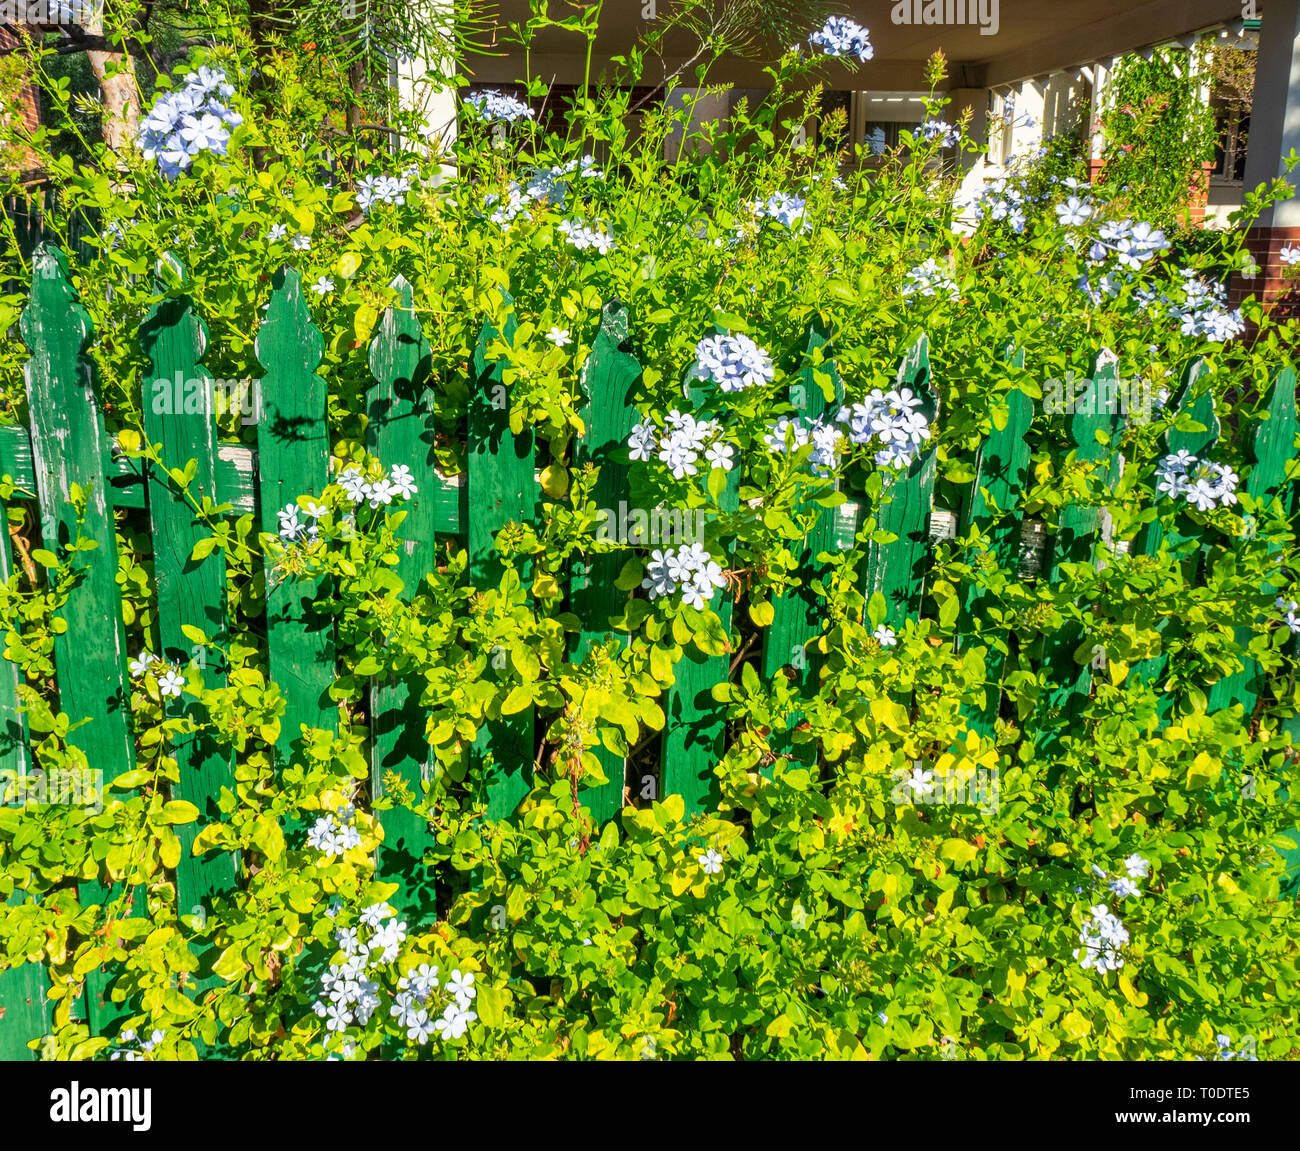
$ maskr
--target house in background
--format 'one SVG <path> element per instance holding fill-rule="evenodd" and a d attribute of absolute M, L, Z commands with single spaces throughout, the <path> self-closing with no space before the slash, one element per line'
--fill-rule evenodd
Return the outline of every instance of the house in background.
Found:
<path fill-rule="evenodd" d="M 829 61 L 825 75 L 828 105 L 844 107 L 853 138 L 860 143 L 873 134 L 891 144 L 901 130 L 921 122 L 924 62 L 939 47 L 948 58 L 949 122 L 970 108 L 972 136 L 991 139 L 990 154 L 967 171 L 962 195 L 973 196 L 994 167 L 1062 132 L 1079 132 L 1085 137 L 1095 172 L 1104 150 L 1097 119 L 1117 58 L 1175 43 L 1185 47 L 1205 38 L 1258 56 L 1251 109 L 1224 107 L 1216 161 L 1209 166 L 1206 202 L 1196 209 L 1209 225 L 1224 226 L 1244 191 L 1281 175 L 1284 157 L 1300 145 L 1300 0 L 1157 0 L 1136 6 L 1126 0 L 866 0 L 849 0 L 841 10 L 870 31 L 874 59 L 855 68 Z M 1250 291 L 1274 299 L 1281 282 L 1280 248 L 1300 240 L 1300 196 L 1270 209 L 1250 231 L 1249 241 L 1263 274 L 1233 287 L 1238 297 Z M 541 31 L 532 48 L 533 75 L 559 87 L 581 84 L 587 64 L 582 40 L 559 29 Z M 593 52 L 592 77 L 597 77 L 670 5 L 640 0 L 627 6 L 634 18 L 601 27 Z M 725 116 L 739 91 L 765 89 L 762 61 L 727 57 L 710 70 L 710 81 L 735 84 L 738 92 L 706 97 L 700 114 Z M 471 82 L 480 87 L 506 87 L 523 79 L 524 57 L 502 34 L 494 49 L 499 54 L 473 60 Z M 690 76 L 691 41 L 683 37 L 665 42 L 662 76 L 649 74 L 641 82 L 653 84 L 668 75 Z M 498 0 L 500 25 L 528 20 L 529 0 Z M 1215 100 L 1207 77 L 1203 99 Z"/>

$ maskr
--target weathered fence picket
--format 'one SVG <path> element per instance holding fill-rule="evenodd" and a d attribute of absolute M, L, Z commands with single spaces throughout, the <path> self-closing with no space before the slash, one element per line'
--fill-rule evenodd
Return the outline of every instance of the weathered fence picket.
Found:
<path fill-rule="evenodd" d="M 504 363 L 487 359 L 489 345 L 498 338 L 511 345 L 517 329 L 511 296 L 502 291 L 502 305 L 507 317 L 499 330 L 486 320 L 472 357 L 467 436 L 467 481 L 474 493 L 466 527 L 471 581 L 479 589 L 498 588 L 505 569 L 496 549 L 496 533 L 509 522 L 523 523 L 532 521 L 537 500 L 534 464 L 534 435 L 530 427 L 516 434 L 510 428 L 508 390 L 503 382 Z M 531 706 L 518 712 L 491 718 L 483 727 L 471 750 L 471 765 L 488 773 L 489 818 L 503 818 L 512 813 L 529 790 L 532 781 L 534 712 Z M 489 653 L 489 673 L 500 669 L 504 651 Z M 511 594 L 527 594 L 521 587 Z M 520 578 L 529 578 L 526 568 Z"/>
<path fill-rule="evenodd" d="M 1006 416 L 1000 427 L 996 423 L 975 457 L 975 476 L 964 522 L 959 524 L 960 535 L 977 525 L 988 540 L 988 552 L 1001 569 L 1013 566 L 1022 530 L 1017 506 L 1028 481 L 1030 451 L 1027 438 L 1033 419 L 1033 401 L 1022 391 L 1014 388 L 1006 395 Z M 988 685 L 982 710 L 966 717 L 969 728 L 982 736 L 991 736 L 1000 712 L 1002 679 L 1007 654 L 992 643 L 986 648 L 985 674 Z M 986 611 L 994 597 L 973 583 L 968 587 L 959 621 L 963 647 L 980 638 L 979 628 L 992 626 Z M 1010 358 L 1013 368 L 1024 368 L 1024 351 L 1015 351 Z M 996 642 L 1006 644 L 1008 636 Z"/>
<path fill-rule="evenodd" d="M 149 312 L 140 330 L 140 344 L 151 364 L 151 393 L 142 407 L 145 434 L 164 460 L 195 463 L 190 494 L 154 463 L 147 464 L 148 503 L 158 601 L 159 655 L 176 666 L 196 671 L 207 689 L 224 687 L 227 678 L 218 653 L 226 645 L 226 575 L 223 551 L 210 549 L 211 526 L 196 514 L 189 499 L 216 494 L 217 435 L 214 385 L 201 361 L 207 342 L 207 330 L 188 295 L 164 299 Z M 203 730 L 179 736 L 171 742 L 179 777 L 171 797 L 195 804 L 204 824 L 222 819 L 215 803 L 222 787 L 234 786 L 233 751 L 220 746 Z M 234 889 L 239 875 L 238 859 L 230 852 L 213 852 L 196 859 L 190 849 L 201 822 L 189 822 L 173 830 L 180 847 L 175 861 L 178 906 L 191 913 L 202 907 L 211 912 L 211 895 Z M 183 698 L 167 705 L 169 713 L 189 714 L 202 724 L 197 701 L 184 702 Z M 197 647 L 188 627 L 217 642 L 213 648 Z M 209 548 L 205 556 L 194 551 L 202 546 Z"/>
<path fill-rule="evenodd" d="M 662 742 L 660 795 L 682 794 L 688 812 L 715 806 L 720 792 L 713 770 L 722 754 L 726 707 L 713 698 L 712 687 L 730 680 L 731 652 L 709 655 L 691 643 L 674 666 L 675 681 L 666 694 L 665 709 L 666 722 Z M 693 413 L 700 418 L 718 418 L 725 426 L 727 409 L 715 387 L 686 380 Z M 736 461 L 717 500 L 718 514 L 734 513 L 739 507 L 739 488 L 743 461 Z M 723 632 L 730 635 L 733 600 L 730 586 L 717 590 L 708 604 L 720 619 Z M 681 630 L 674 629 L 675 639 L 691 639 L 683 622 Z"/>
<path fill-rule="evenodd" d="M 642 369 L 629 348 L 629 319 L 625 308 L 615 300 L 603 308 L 600 328 L 583 371 L 582 382 L 587 401 L 579 411 L 586 429 L 575 445 L 574 460 L 575 469 L 589 464 L 599 469 L 593 495 L 597 506 L 616 518 L 630 496 L 626 467 L 611 457 L 625 446 L 637 418 L 634 400 Z M 570 608 L 584 625 L 574 644 L 574 655 L 580 662 L 588 657 L 593 647 L 615 642 L 621 649 L 627 637 L 611 629 L 610 619 L 620 613 L 629 595 L 614 586 L 624 558 L 616 552 L 575 558 L 570 567 Z M 583 796 L 598 823 L 613 817 L 624 805 L 626 760 L 601 744 L 594 751 L 608 782 L 586 791 Z"/>
<path fill-rule="evenodd" d="M 1220 426 L 1215 410 L 1213 394 L 1200 383 L 1210 375 L 1209 365 L 1203 359 L 1196 359 L 1189 364 L 1181 379 L 1179 388 L 1171 401 L 1171 408 L 1175 416 L 1187 415 L 1199 425 L 1201 430 L 1180 431 L 1172 427 L 1164 436 L 1165 446 L 1170 453 L 1185 451 L 1199 458 L 1208 454 L 1219 438 Z M 1184 512 L 1179 514 L 1173 526 L 1167 529 L 1158 517 L 1145 525 L 1134 541 L 1132 554 L 1151 556 L 1158 554 L 1162 546 L 1185 555 L 1180 565 L 1189 585 L 1197 581 L 1202 554 L 1202 529 Z M 1169 636 L 1170 619 L 1166 618 L 1158 622 L 1156 629 L 1162 640 L 1162 651 L 1140 661 L 1129 671 L 1136 679 L 1150 684 L 1156 689 L 1157 711 L 1162 725 L 1168 722 L 1174 702 L 1174 695 L 1161 689 L 1168 666 L 1168 652 L 1163 645 Z M 1174 627 L 1182 628 L 1181 621 L 1176 621 Z"/>
<path fill-rule="evenodd" d="M 367 394 L 368 450 L 388 468 L 405 464 L 418 478 L 416 494 L 403 502 L 402 544 L 395 572 L 407 596 L 416 594 L 425 574 L 435 569 L 437 523 L 433 487 L 424 477 L 434 475 L 435 404 L 431 383 L 431 351 L 414 313 L 413 289 L 400 275 L 390 285 L 398 294 L 397 305 L 386 310 L 370 347 L 370 369 L 375 382 Z M 431 764 L 430 746 L 426 736 L 427 711 L 420 703 L 424 677 L 416 672 L 372 685 L 370 696 L 372 739 L 372 796 L 384 795 L 384 776 L 391 773 L 402 781 L 410 797 L 419 803 Z M 427 823 L 401 805 L 380 813 L 385 835 L 378 859 L 380 878 L 400 884 L 394 899 L 415 918 L 436 908 L 433 878 L 422 862 L 429 840 Z"/>
<path fill-rule="evenodd" d="M 773 605 L 773 618 L 764 640 L 762 669 L 765 681 L 787 669 L 796 692 L 804 698 L 815 695 L 821 658 L 809 645 L 822 629 L 820 598 L 811 585 L 825 573 L 826 565 L 818 562 L 818 555 L 834 550 L 842 542 L 836 515 L 823 511 L 816 521 L 801 552 L 798 572 L 801 586 L 778 598 Z M 844 401 L 844 386 L 834 362 L 828 335 L 817 325 L 811 326 L 803 363 L 790 387 L 790 401 L 799 416 L 812 423 L 824 417 L 834 420 Z M 814 762 L 818 751 L 814 741 L 796 742 L 792 736 L 803 717 L 797 710 L 788 717 L 786 731 L 773 732 L 769 742 L 778 754 L 789 754 L 808 764 Z M 815 507 L 803 506 L 800 512 L 816 511 Z"/>

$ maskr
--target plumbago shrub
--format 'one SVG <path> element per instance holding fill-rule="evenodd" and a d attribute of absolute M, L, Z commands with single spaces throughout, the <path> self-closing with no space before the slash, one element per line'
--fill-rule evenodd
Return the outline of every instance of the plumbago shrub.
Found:
<path fill-rule="evenodd" d="M 1162 232 L 1076 179 L 1011 169 L 958 218 L 951 160 L 977 147 L 932 97 L 926 127 L 884 157 L 795 146 L 813 68 L 826 52 L 869 53 L 865 33 L 835 26 L 772 70 L 773 96 L 718 125 L 652 106 L 632 137 L 625 93 L 592 89 L 548 132 L 517 94 L 466 100 L 453 156 L 379 152 L 357 137 L 312 135 L 301 112 L 329 105 L 302 54 L 257 60 L 279 83 L 250 87 L 248 46 L 196 52 L 171 81 L 206 104 L 200 141 L 170 98 L 120 172 L 55 167 L 65 208 L 98 218 L 99 236 L 74 276 L 94 323 L 103 403 L 121 453 L 187 473 L 142 433 L 152 387 L 133 332 L 161 294 L 187 291 L 208 323 L 213 377 L 258 378 L 252 343 L 278 266 L 300 269 L 324 343 L 334 455 L 329 482 L 278 511 L 276 535 L 189 492 L 229 570 L 228 632 L 189 637 L 229 672 L 223 688 L 157 657 L 152 560 L 140 521 L 119 512 L 119 580 L 130 641 L 136 768 L 115 771 L 102 808 L 31 804 L 0 807 L 0 962 L 48 967 L 54 1024 L 45 1055 L 78 1058 L 1290 1058 L 1297 1048 L 1295 892 L 1277 850 L 1296 823 L 1295 532 L 1289 502 L 1251 500 L 1244 454 L 1291 337 L 1250 301 L 1235 313 L 1194 266 L 1175 265 Z M 443 476 L 463 468 L 468 359 L 485 319 L 514 337 L 493 339 L 514 433 L 537 433 L 543 484 L 537 516 L 498 533 L 499 579 L 474 587 L 460 541 L 415 585 L 396 577 L 409 499 L 439 478 L 416 460 L 375 459 L 364 451 L 366 348 L 399 273 L 410 283 L 432 360 Z M 933 449 L 941 502 L 969 499 L 975 453 L 1019 390 L 1037 404 L 1023 512 L 1054 528 L 1068 508 L 1108 508 L 1112 539 L 1098 565 L 1063 563 L 1052 580 L 997 562 L 986 525 L 937 545 L 921 618 L 891 624 L 861 575 L 884 506 Z M 624 305 L 642 372 L 626 454 L 634 505 L 703 513 L 697 542 L 669 548 L 615 539 L 595 500 L 595 469 L 574 464 L 586 362 L 607 301 Z M 71 545 L 35 551 L 0 591 L 35 767 L 87 767 L 53 689 L 53 643 L 75 589 Z M 277 760 L 284 700 L 266 671 L 264 572 L 330 589 L 314 605 L 336 640 L 336 712 Z M 712 811 L 643 786 L 682 659 L 731 654 L 731 677 L 712 692 L 728 719 Z M 1045 383 L 1090 374 L 1103 347 L 1157 399 L 1111 443 L 1126 462 L 1116 483 L 1078 451 Z M 427 788 L 369 788 L 370 685 L 394 674 L 418 680 L 432 768 Z M 509 818 L 487 819 L 487 778 L 467 754 L 485 724 L 531 707 L 541 741 L 528 796 Z M 382 811 L 398 805 L 428 821 L 437 903 L 400 908 L 374 868 Z M 563 576 L 571 559 L 612 553 L 622 559 L 614 642 L 575 661 Z M 777 602 L 809 593 L 823 626 L 806 653 L 818 670 L 807 690 L 754 664 Z M 1170 456 L 1163 435 L 1195 424 L 1171 409 L 1183 371 L 1198 356 L 1231 434 L 1205 461 Z M 201 733 L 234 756 L 215 823 L 174 797 L 176 741 Z M 1078 636 L 1080 670 L 1100 643 L 1109 657 L 1077 709 L 1056 708 L 1046 651 L 1062 633 Z M 199 910 L 177 905 L 176 867 L 210 853 L 235 853 L 241 883 Z M 606 780 L 597 745 L 632 763 L 621 816 L 596 826 L 583 791 Z M 849 498 L 862 507 L 861 527 L 810 565 L 801 559 L 810 530 Z M 1209 710 L 1209 688 L 1250 660 L 1261 670 L 1259 703 Z M 113 1034 L 91 1035 L 81 1003 L 98 968 L 126 1016 Z M 811 364 L 828 404 L 816 420 L 790 400 L 813 328 L 830 339 Z M 897 363 L 924 331 L 938 400 L 896 387 Z M 1144 556 L 1118 546 L 1154 525 L 1206 541 L 1200 566 L 1175 545 Z M 13 334 L 0 359 L 13 418 L 22 419 L 21 346 Z M 30 495 L 5 482 L 13 535 L 34 535 Z M 1002 685 L 1006 700 L 989 736 L 970 725 Z M 686 134 L 680 161 L 663 160 L 671 134 Z M 253 437 L 233 410 L 223 437 Z M 1214 266 L 1239 257 L 1230 235 Z"/>

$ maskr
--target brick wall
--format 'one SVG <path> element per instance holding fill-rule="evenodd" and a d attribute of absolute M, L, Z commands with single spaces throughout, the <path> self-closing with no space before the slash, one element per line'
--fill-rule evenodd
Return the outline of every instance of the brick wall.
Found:
<path fill-rule="evenodd" d="M 25 127 L 30 131 L 35 129 L 40 123 L 40 115 L 37 90 L 33 84 L 28 83 L 24 86 L 21 97 L 21 109 L 20 114 Z M 0 155 L 0 160 L 8 172 L 28 176 L 39 175 L 36 160 L 30 149 L 25 148 L 17 155 Z M 0 27 L 0 48 L 10 48 L 18 46 L 22 38 L 8 27 Z"/>
<path fill-rule="evenodd" d="M 1261 270 L 1253 277 L 1248 278 L 1236 273 L 1232 276 L 1229 287 L 1229 303 L 1232 308 L 1238 306 L 1247 295 L 1253 295 L 1270 306 L 1275 319 L 1300 317 L 1300 277 L 1284 283 L 1288 266 L 1281 261 L 1281 249 L 1290 246 L 1300 247 L 1300 227 L 1257 226 L 1249 229 L 1246 236 L 1246 246 Z"/>

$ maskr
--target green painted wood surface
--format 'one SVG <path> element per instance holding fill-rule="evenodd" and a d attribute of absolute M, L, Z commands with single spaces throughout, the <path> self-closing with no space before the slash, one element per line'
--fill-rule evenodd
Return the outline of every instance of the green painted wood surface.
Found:
<path fill-rule="evenodd" d="M 109 443 L 95 395 L 93 363 L 83 353 L 94 331 L 88 314 L 75 295 L 62 251 L 42 243 L 34 255 L 31 299 L 20 320 L 23 338 L 32 355 L 25 368 L 34 482 L 42 524 L 43 546 L 57 554 L 77 536 L 76 513 L 69 501 L 73 484 L 79 485 L 87 501 L 80 533 L 98 544 L 93 551 L 76 553 L 71 566 L 83 574 L 63 610 L 68 630 L 55 637 L 54 652 L 60 709 L 74 722 L 90 720 L 70 733 L 69 744 L 82 752 L 90 769 L 102 771 L 106 782 L 134 766 L 134 748 L 129 725 L 129 699 L 123 619 L 116 579 L 117 564 L 115 531 L 104 479 L 108 464 Z M 98 967 L 86 974 L 85 1015 L 93 1033 L 107 1032 L 128 1011 L 108 1000 L 108 972 Z M 82 906 L 109 905 L 121 897 L 121 888 L 87 881 L 78 886 Z"/>
<path fill-rule="evenodd" d="M 279 529 L 277 512 L 303 494 L 319 495 L 329 481 L 330 438 L 326 416 L 327 384 L 315 370 L 323 354 L 323 340 L 309 313 L 298 271 L 285 266 L 276 273 L 266 315 L 257 335 L 255 351 L 266 373 L 261 382 L 261 414 L 258 426 L 260 530 L 277 536 Z M 266 600 L 270 679 L 279 686 L 286 702 L 276 753 L 285 765 L 302 739 L 302 727 L 338 730 L 338 712 L 327 693 L 335 674 L 335 644 L 330 620 L 313 609 L 313 602 L 323 593 L 314 581 L 281 580 L 266 572 Z"/>
<path fill-rule="evenodd" d="M 1203 427 L 1201 431 L 1178 431 L 1171 428 L 1163 437 L 1168 452 L 1185 450 L 1197 457 L 1211 456 L 1221 430 L 1212 393 L 1203 385 L 1211 371 L 1205 360 L 1197 359 L 1191 362 L 1183 373 L 1178 390 L 1171 403 L 1171 410 L 1179 415 L 1186 414 Z M 1165 546 L 1172 550 L 1191 548 L 1180 563 L 1184 579 L 1193 585 L 1197 582 L 1203 555 L 1201 527 L 1184 512 L 1180 512 L 1168 529 L 1159 518 L 1146 525 L 1133 541 L 1132 554 L 1154 556 Z M 1158 690 L 1157 709 L 1161 725 L 1167 723 L 1172 713 L 1173 696 L 1160 691 L 1168 666 L 1168 654 L 1163 650 L 1158 654 L 1139 661 L 1129 670 L 1135 684 L 1140 681 L 1153 685 Z M 1163 641 L 1169 633 L 1170 620 L 1162 619 L 1155 626 Z M 1176 621 L 1174 626 L 1181 628 L 1181 622 Z"/>
<path fill-rule="evenodd" d="M 196 670 L 205 688 L 218 689 L 226 685 L 226 670 L 218 650 L 197 649 L 181 628 L 194 626 L 224 649 L 228 643 L 225 597 L 225 553 L 219 548 L 200 560 L 190 558 L 197 543 L 211 536 L 211 528 L 197 516 L 182 491 L 161 467 L 148 463 L 147 491 L 156 583 L 159 655 L 188 674 Z M 199 469 L 190 490 L 195 498 L 215 493 L 216 421 L 214 382 L 201 361 L 207 345 L 207 331 L 189 296 L 164 299 L 150 310 L 139 331 L 140 347 L 151 362 L 142 404 L 145 434 L 168 468 L 184 468 L 193 460 Z M 199 821 L 175 828 L 182 850 L 175 868 L 178 906 L 184 914 L 211 913 L 213 895 L 233 890 L 239 877 L 239 860 L 233 852 L 212 852 L 195 859 L 190 849 L 200 826 L 223 819 L 216 802 L 223 786 L 234 789 L 233 753 L 202 731 L 176 736 L 171 745 L 180 772 L 171 797 L 193 803 L 200 811 Z M 202 726 L 207 714 L 197 701 L 184 696 L 166 703 L 167 715 L 189 715 Z M 182 385 L 155 391 L 154 381 Z"/>
<path fill-rule="evenodd" d="M 630 498 L 626 466 L 609 457 L 624 446 L 639 416 L 632 402 L 642 371 L 630 348 L 628 315 L 622 304 L 615 300 L 603 307 L 600 329 L 581 374 L 586 400 L 579 413 L 586 428 L 574 447 L 574 468 L 590 465 L 600 469 L 593 495 L 597 506 L 617 516 L 620 506 Z M 614 585 L 626 557 L 619 552 L 575 558 L 570 567 L 569 607 L 584 624 L 574 643 L 572 658 L 581 663 L 593 648 L 613 641 L 622 649 L 627 637 L 609 627 L 610 618 L 622 612 L 629 596 Z M 582 801 L 591 807 L 593 820 L 603 824 L 623 807 L 626 763 L 624 757 L 599 744 L 594 751 L 609 782 L 582 791 Z"/>
<path fill-rule="evenodd" d="M 778 674 L 787 674 L 801 698 L 809 698 L 817 693 L 821 656 L 809 643 L 822 632 L 821 600 L 810 585 L 823 575 L 827 566 L 816 561 L 819 554 L 839 550 L 839 534 L 835 511 L 809 504 L 800 510 L 818 516 L 799 552 L 799 586 L 773 602 L 773 619 L 764 638 L 762 671 L 767 680 Z M 844 402 L 844 389 L 826 332 L 814 323 L 808 333 L 804 362 L 790 387 L 790 401 L 797 413 L 811 423 L 824 416 L 833 421 Z M 793 733 L 804 716 L 797 710 L 790 715 L 786 731 L 773 731 L 769 743 L 778 754 L 792 755 L 808 765 L 816 761 L 816 742 L 795 743 Z M 829 390 L 828 397 L 818 376 Z"/>
<path fill-rule="evenodd" d="M 666 723 L 661 745 L 660 795 L 682 794 L 687 812 L 716 809 L 720 794 L 714 770 L 724 751 L 726 706 L 712 699 L 711 688 L 730 679 L 731 654 L 712 656 L 704 654 L 693 643 L 687 646 L 674 668 L 675 680 L 665 696 Z M 706 385 L 696 382 L 687 387 L 692 407 L 699 417 L 720 419 L 725 427 L 727 416 L 725 400 L 712 384 Z M 734 513 L 739 508 L 739 488 L 743 461 L 737 459 L 717 503 L 720 514 Z M 724 634 L 731 635 L 732 597 L 730 587 L 717 590 L 708 607 L 719 617 Z M 706 528 L 705 548 L 716 542 L 716 533 Z M 730 549 L 724 547 L 723 570 L 730 565 Z M 701 483 L 707 482 L 707 471 L 701 470 Z"/>
<path fill-rule="evenodd" d="M 1021 520 L 1018 509 L 1021 494 L 1028 485 L 1030 449 L 1027 440 L 1034 416 L 1034 402 L 1017 388 L 1006 395 L 1006 421 L 1000 429 L 996 423 L 977 453 L 971 499 L 963 522 L 959 522 L 958 533 L 962 536 L 975 524 L 988 536 L 988 551 L 998 566 L 1005 569 L 1014 566 L 1020 539 Z M 1002 677 L 1005 669 L 1006 653 L 991 646 L 986 648 L 985 669 L 988 686 L 983 709 L 966 716 L 968 728 L 986 737 L 992 734 L 1000 710 Z M 959 622 L 961 647 L 979 642 L 976 622 L 981 630 L 990 626 L 983 613 L 997 599 L 972 583 L 967 589 Z M 1024 350 L 1012 353 L 1012 366 L 1023 368 Z"/>
<path fill-rule="evenodd" d="M 1242 487 L 1252 499 L 1267 504 L 1276 496 L 1281 499 L 1284 508 L 1289 514 L 1294 506 L 1294 486 L 1284 482 L 1286 465 L 1295 455 L 1298 426 L 1295 391 L 1297 377 L 1290 367 L 1275 372 L 1263 405 L 1270 417 L 1256 425 L 1248 447 L 1248 458 L 1253 463 Z M 1258 699 L 1268 692 L 1266 678 L 1255 661 L 1243 656 L 1243 669 L 1218 681 L 1211 687 L 1208 698 L 1211 711 L 1240 702 L 1244 706 L 1243 721 L 1248 723 Z M 1234 629 L 1237 643 L 1245 647 L 1254 633 L 1247 620 Z M 1264 595 L 1273 595 L 1278 590 L 1267 581 L 1260 589 Z"/>
<path fill-rule="evenodd" d="M 469 498 L 467 534 L 471 582 L 481 590 L 499 587 L 504 567 L 495 548 L 496 533 L 508 522 L 532 522 L 536 511 L 537 489 L 534 473 L 534 436 L 530 427 L 515 435 L 509 427 L 508 391 L 503 382 L 504 363 L 490 361 L 487 348 L 499 335 L 492 322 L 484 322 L 473 356 L 468 414 L 467 463 Z M 488 775 L 488 817 L 501 819 L 513 813 L 532 785 L 534 711 L 531 707 L 514 714 L 488 720 L 480 730 L 470 754 L 471 770 Z M 500 336 L 508 343 L 513 341 L 516 327 L 511 298 L 502 292 L 506 316 Z"/>
<path fill-rule="evenodd" d="M 1092 687 L 1091 661 L 1079 663 L 1074 656 L 1085 635 L 1083 624 L 1066 619 L 1061 627 L 1045 636 L 1037 658 L 1050 683 L 1038 703 L 1046 714 L 1063 717 L 1049 723 L 1045 717 L 1041 730 L 1047 732 L 1038 750 L 1050 760 L 1054 759 L 1060 744 L 1060 732 L 1072 730 L 1071 720 L 1081 712 Z M 1123 417 L 1116 411 L 1106 412 L 1104 398 L 1118 395 L 1117 359 L 1108 350 L 1103 349 L 1070 417 L 1068 427 L 1078 461 L 1097 461 L 1107 483 L 1114 484 L 1118 474 L 1118 459 L 1115 448 Z M 1060 581 L 1063 563 L 1092 563 L 1102 509 L 1072 502 L 1060 510 L 1056 535 L 1051 541 L 1051 561 L 1046 567 L 1049 585 Z M 1110 437 L 1107 446 L 1097 441 L 1098 430 Z M 1053 775 L 1047 782 L 1054 784 L 1057 778 Z"/>
<path fill-rule="evenodd" d="M 896 630 L 919 612 L 931 547 L 928 531 L 936 469 L 936 450 L 932 439 L 929 447 L 919 451 L 909 469 L 888 481 L 877 514 L 877 529 L 894 535 L 893 542 L 870 544 L 862 571 L 862 590 L 866 601 L 879 591 L 886 601 L 885 624 Z M 910 388 L 922 401 L 920 408 L 934 424 L 938 413 L 938 401 L 930 381 L 927 337 L 922 333 L 904 355 L 896 374 L 896 388 Z"/>
<path fill-rule="evenodd" d="M 414 596 L 427 573 L 436 569 L 435 534 L 438 529 L 434 500 L 434 392 L 430 386 L 431 352 L 413 308 L 413 289 L 400 274 L 390 286 L 398 292 L 398 303 L 385 311 L 369 350 L 369 366 L 375 382 L 367 392 L 367 447 L 389 473 L 399 463 L 411 468 L 418 491 L 399 505 L 406 515 L 398 531 L 403 540 L 395 573 L 404 586 L 403 596 Z M 417 669 L 408 677 L 373 683 L 370 692 L 372 736 L 372 795 L 384 795 L 384 777 L 391 774 L 401 780 L 416 803 L 422 801 L 422 783 L 429 778 L 430 746 L 426 737 L 427 710 L 418 703 L 424 679 Z M 377 854 L 377 877 L 400 885 L 391 900 L 414 923 L 437 914 L 433 872 L 421 862 L 430 841 L 427 822 L 400 805 L 378 814 L 385 838 Z"/>

